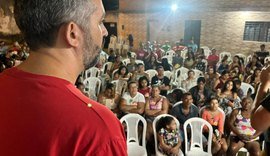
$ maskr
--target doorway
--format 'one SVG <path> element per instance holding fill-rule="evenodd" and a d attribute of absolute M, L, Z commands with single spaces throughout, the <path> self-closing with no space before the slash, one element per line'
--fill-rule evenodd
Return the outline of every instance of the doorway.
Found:
<path fill-rule="evenodd" d="M 200 42 L 201 26 L 201 20 L 186 20 L 185 22 L 185 26 L 184 39 L 185 45 L 188 45 L 191 39 L 195 40 L 193 41 L 198 45 L 198 49 L 200 46 Z"/>
<path fill-rule="evenodd" d="M 108 48 L 110 41 L 110 36 L 113 35 L 117 36 L 117 23 L 115 22 L 105 22 L 104 25 L 106 28 L 108 32 L 108 36 L 106 38 L 105 36 L 104 49 L 108 49 Z"/>

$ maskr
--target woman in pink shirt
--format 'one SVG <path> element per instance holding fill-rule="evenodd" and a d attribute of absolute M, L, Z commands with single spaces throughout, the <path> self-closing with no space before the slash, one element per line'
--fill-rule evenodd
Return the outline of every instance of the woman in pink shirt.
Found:
<path fill-rule="evenodd" d="M 150 97 L 147 100 L 146 98 L 145 115 L 147 122 L 147 133 L 146 138 L 148 141 L 153 134 L 152 123 L 155 117 L 161 114 L 167 114 L 168 112 L 168 103 L 167 98 L 161 95 L 160 94 L 160 89 L 158 85 L 153 85 L 152 88 Z"/>
<path fill-rule="evenodd" d="M 224 118 L 225 120 L 224 114 L 220 111 L 218 110 L 219 106 L 219 103 L 217 98 L 213 97 L 210 101 L 210 106 L 205 108 L 203 111 L 202 116 L 203 119 L 207 121 L 212 125 L 214 133 L 212 140 L 212 153 L 215 155 L 221 155 L 226 153 L 228 147 L 225 138 L 223 137 L 224 131 Z M 206 132 L 209 129 L 205 129 Z"/>

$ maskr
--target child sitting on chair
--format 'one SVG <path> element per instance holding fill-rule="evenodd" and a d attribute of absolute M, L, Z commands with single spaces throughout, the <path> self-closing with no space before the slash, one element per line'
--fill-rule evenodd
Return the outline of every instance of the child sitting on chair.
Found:
<path fill-rule="evenodd" d="M 158 147 L 161 152 L 169 156 L 176 156 L 180 155 L 181 151 L 180 150 L 181 142 L 179 134 L 177 127 L 176 122 L 172 117 L 167 116 L 160 118 L 160 119 L 157 124 L 158 139 L 159 145 Z"/>

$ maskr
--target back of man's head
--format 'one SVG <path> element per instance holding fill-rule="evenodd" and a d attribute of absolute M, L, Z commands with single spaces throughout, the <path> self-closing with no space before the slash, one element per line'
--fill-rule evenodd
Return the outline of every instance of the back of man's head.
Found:
<path fill-rule="evenodd" d="M 85 30 L 89 24 L 90 16 L 94 11 L 96 7 L 92 1 L 86 0 L 15 0 L 14 10 L 15 18 L 17 24 L 21 31 L 24 36 L 24 38 L 32 50 L 37 50 L 42 47 L 44 48 L 53 47 L 55 44 L 57 35 L 59 30 L 61 26 L 69 22 L 73 22 L 80 26 L 82 30 Z"/>

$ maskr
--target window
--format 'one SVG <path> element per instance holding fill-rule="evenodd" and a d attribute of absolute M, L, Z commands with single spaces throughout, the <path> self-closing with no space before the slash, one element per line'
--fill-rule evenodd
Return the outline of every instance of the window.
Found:
<path fill-rule="evenodd" d="M 251 41 L 255 41 L 270 42 L 270 22 L 254 22 L 246 21 L 245 24 L 244 36 L 244 40 Z"/>

